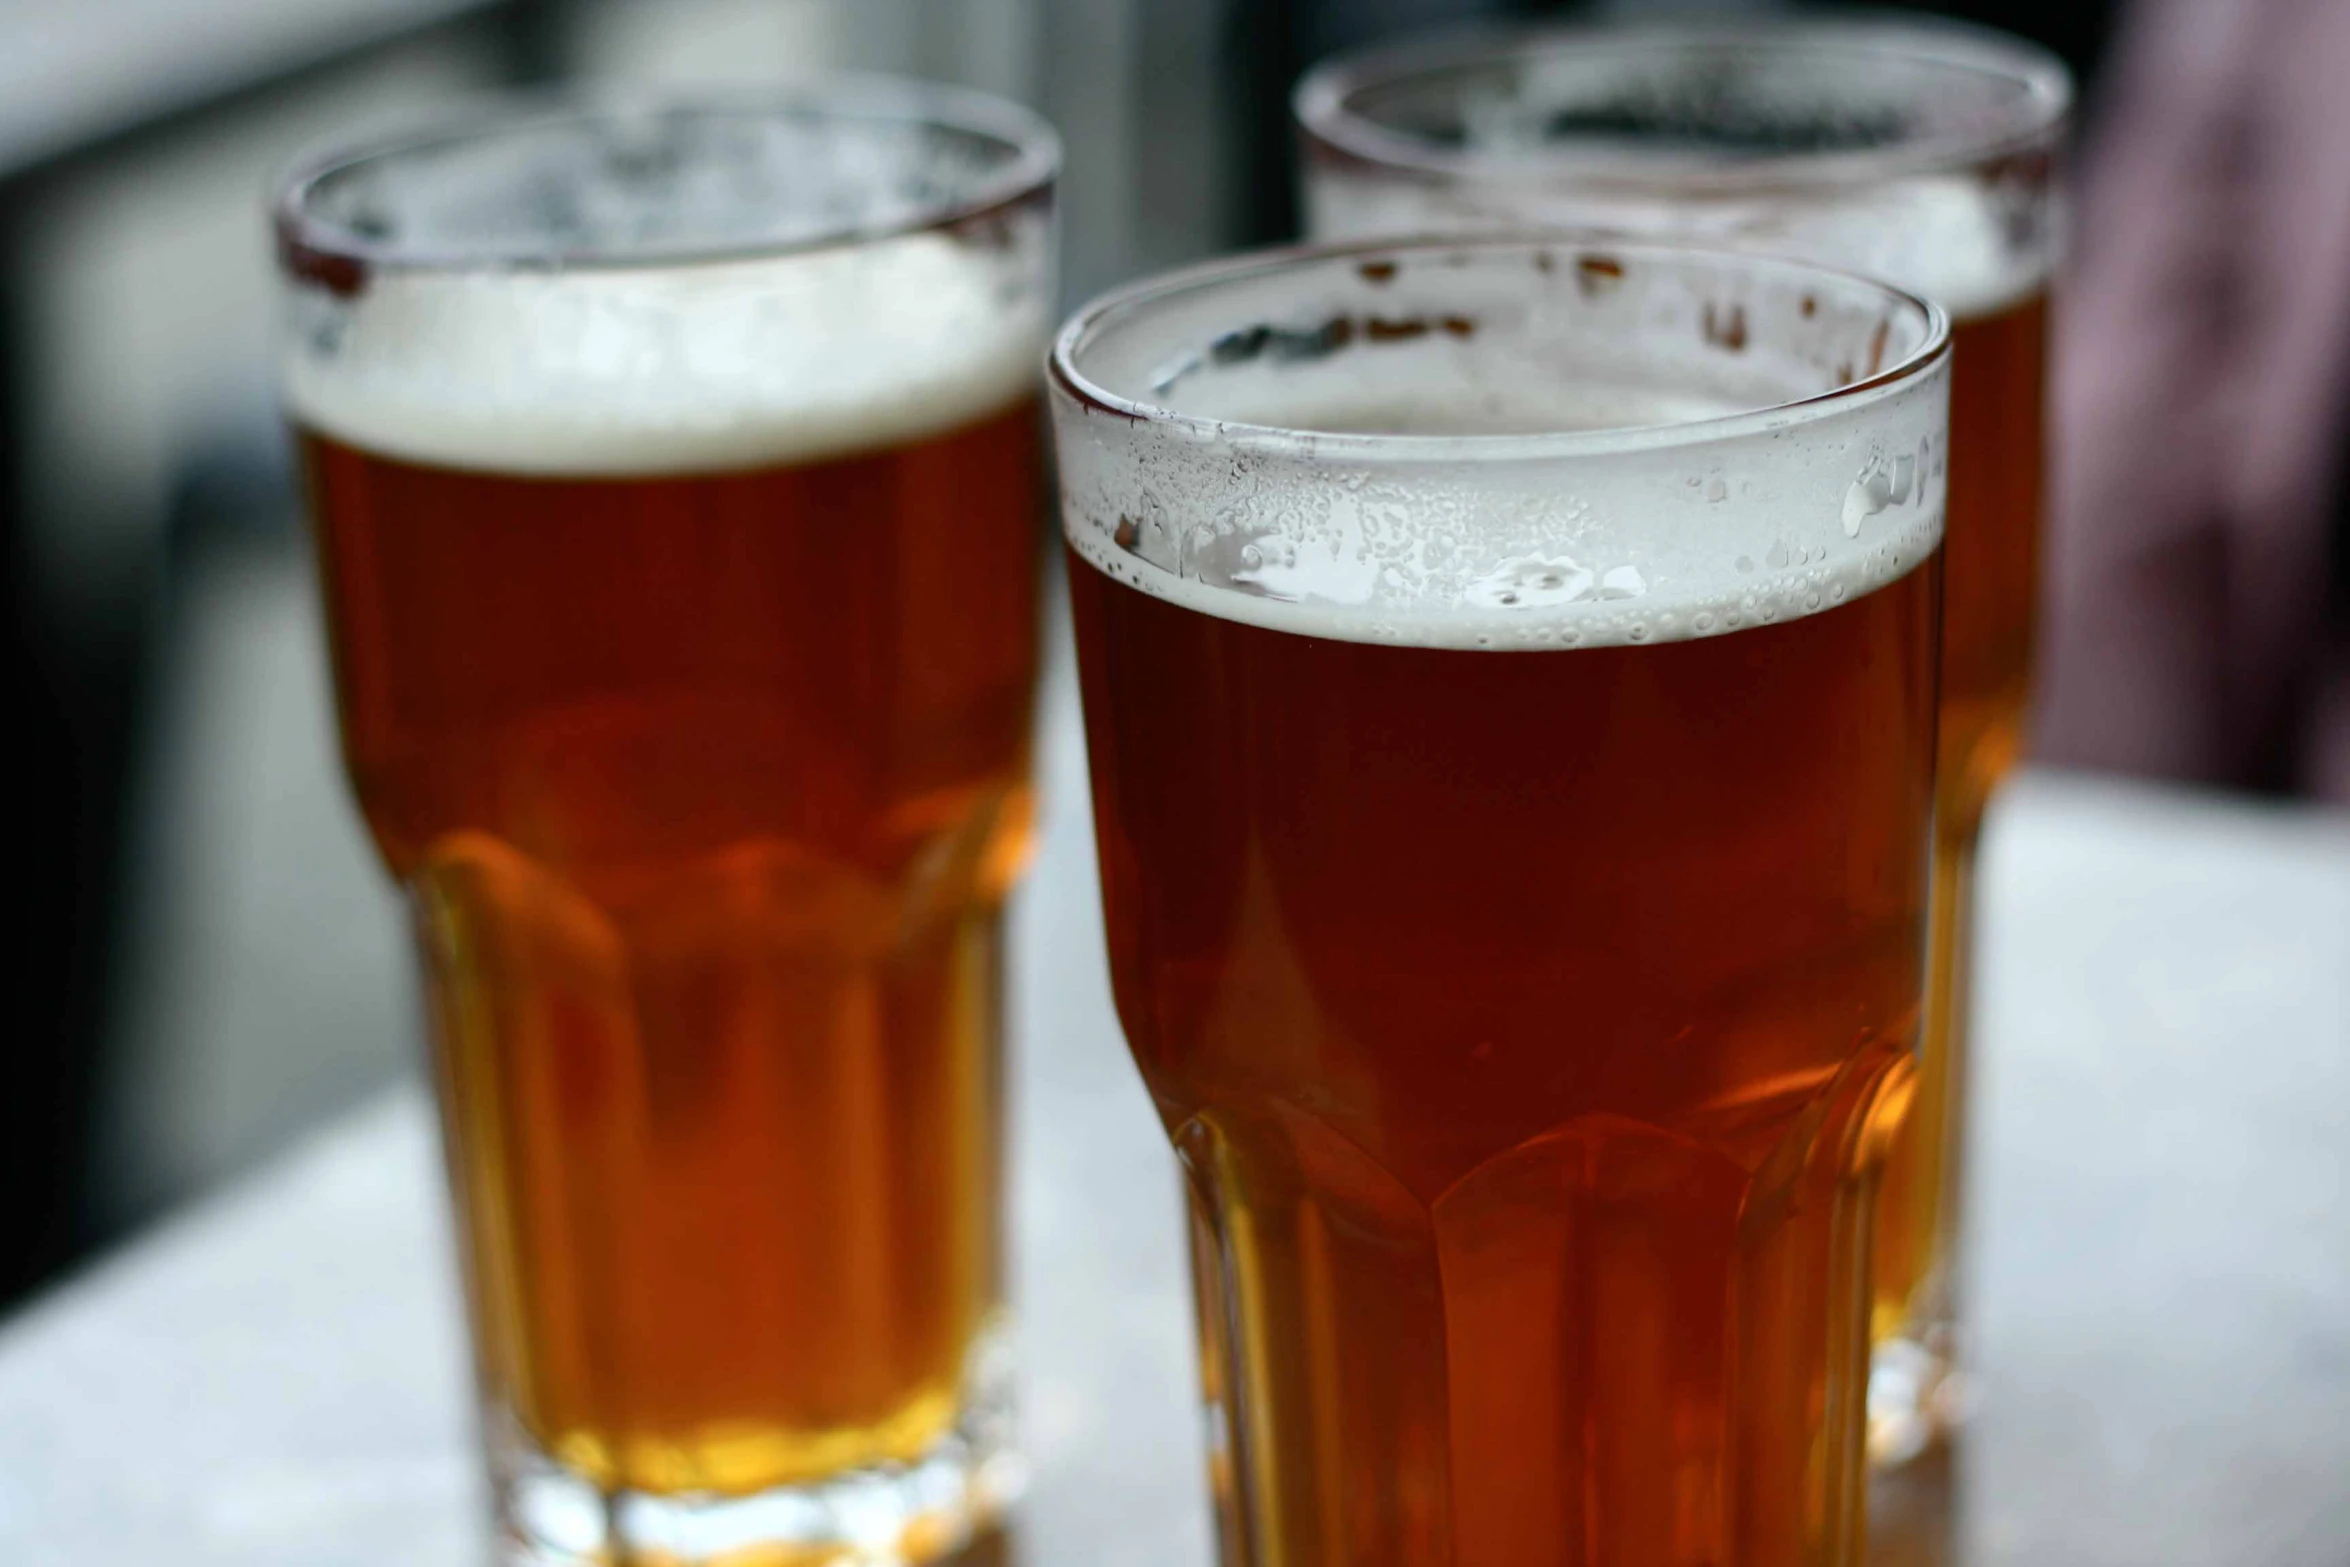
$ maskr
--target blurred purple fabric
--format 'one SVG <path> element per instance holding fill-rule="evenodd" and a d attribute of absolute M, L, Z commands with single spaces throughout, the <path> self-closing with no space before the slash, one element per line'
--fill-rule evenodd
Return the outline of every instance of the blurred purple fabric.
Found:
<path fill-rule="evenodd" d="M 2339 561 L 2350 392 L 2350 4 L 2339 0 L 2148 0 L 2126 19 L 2093 140 L 2085 150 L 2073 259 L 2057 302 L 2056 463 L 2038 730 L 2040 755 L 2053 761 L 2350 801 L 2350 631 L 2344 625 Z"/>

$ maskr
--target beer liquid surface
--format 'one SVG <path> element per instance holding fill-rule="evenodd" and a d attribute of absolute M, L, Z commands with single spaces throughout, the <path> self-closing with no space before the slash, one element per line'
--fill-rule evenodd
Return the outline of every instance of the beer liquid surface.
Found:
<path fill-rule="evenodd" d="M 486 1396 L 536 1446 L 603 1487 L 740 1494 L 924 1453 L 958 1414 L 970 1355 L 999 1308 L 999 905 L 1030 840 L 1029 731 L 1037 631 L 1039 456 L 1029 338 L 985 364 L 942 350 L 936 376 L 902 366 L 898 403 L 848 440 L 835 405 L 711 404 L 706 384 L 644 398 L 643 418 L 566 418 L 567 385 L 505 421 L 481 385 L 449 391 L 474 422 L 417 416 L 430 379 L 340 382 L 295 404 L 314 505 L 347 764 L 374 841 L 412 895 L 423 938 L 451 1166 Z"/>
<path fill-rule="evenodd" d="M 1115 999 L 1129 1042 L 1190 1179 L 1226 1557 L 1272 1567 L 1336 1563 L 1748 1567 L 1835 1560 L 1854 1508 L 1867 1329 L 1866 1228 L 1874 1162 L 1902 1109 L 1920 997 L 1939 560 L 1930 553 L 1794 618 L 1717 633 L 1559 649 L 1480 640 L 1472 623 L 1372 624 L 1356 611 L 1104 570 L 1089 548 L 1071 566 Z"/>

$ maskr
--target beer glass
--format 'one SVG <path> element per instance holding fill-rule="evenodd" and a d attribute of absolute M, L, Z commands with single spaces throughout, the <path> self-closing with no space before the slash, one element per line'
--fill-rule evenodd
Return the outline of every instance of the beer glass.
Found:
<path fill-rule="evenodd" d="M 1223 1560 L 1234 1567 L 1838 1566 L 1858 1560 L 1869 1219 L 1878 1162 L 1910 1087 L 1923 981 L 1946 432 L 1946 323 L 1937 306 L 1817 265 L 1665 244 L 1561 237 L 1310 250 L 1226 262 L 1112 295 L 1063 328 L 1049 373 L 1114 995 L 1129 1044 L 1187 1175 Z"/>
<path fill-rule="evenodd" d="M 1544 31 L 1452 43 L 1428 41 L 1320 66 L 1296 94 L 1310 226 L 1321 237 L 1592 224 L 1639 233 L 1726 236 L 1855 268 L 1934 298 L 1955 318 L 1950 495 L 1930 998 L 1917 1100 L 1885 1174 L 1872 1311 L 1878 1346 L 1871 1451 L 1883 1462 L 1914 1456 L 1960 1411 L 1957 1279 L 1966 1069 L 1968 955 L 1975 849 L 1987 800 L 2019 752 L 2030 680 L 2042 510 L 2047 287 L 2058 241 L 2055 158 L 2070 99 L 2070 78 L 2054 57 L 2005 35 L 1925 23 L 1839 21 L 1737 28 L 1692 26 Z"/>
<path fill-rule="evenodd" d="M 869 81 L 594 107 L 511 103 L 302 167 L 274 206 L 283 284 L 282 388 L 308 483 L 345 762 L 369 831 L 414 911 L 499 1527 L 511 1559 L 544 1562 L 764 1560 L 839 1550 L 916 1559 L 953 1545 L 1013 1484 L 1001 1260 L 1001 912 L 1027 851 L 1043 486 L 1038 367 L 1051 319 L 1053 136 L 1025 110 L 947 88 Z"/>

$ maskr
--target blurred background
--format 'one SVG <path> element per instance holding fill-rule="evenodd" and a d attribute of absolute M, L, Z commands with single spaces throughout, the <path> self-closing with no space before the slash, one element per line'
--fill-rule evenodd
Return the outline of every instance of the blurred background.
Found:
<path fill-rule="evenodd" d="M 843 66 L 908 72 L 973 84 L 1040 106 L 1067 135 L 1065 287 L 1072 300 L 1139 272 L 1294 232 L 1285 99 L 1298 71 L 1321 55 L 1394 32 L 1480 17 L 1658 15 L 1771 7 L 1485 0 L 202 0 L 0 0 L 0 505 L 10 592 L 7 691 L 25 837 L 11 859 L 21 926 L 0 1105 L 0 1306 L 126 1229 L 266 1156 L 308 1127 L 412 1069 L 418 1053 L 401 908 L 368 853 L 336 769 L 321 644 L 293 483 L 270 388 L 271 267 L 260 206 L 272 172 L 307 140 L 452 97 L 511 84 L 779 79 Z M 2318 707 L 2324 656 L 2342 668 L 2338 409 L 2311 414 L 2281 526 L 2274 489 L 2198 492 L 2150 567 L 2124 547 L 2083 546 L 2084 580 L 2200 581 L 2208 593 L 2073 615 L 2089 631 L 2088 698 L 2053 692 L 2047 745 L 2061 758 L 2273 791 L 2329 792 L 2299 715 Z M 1933 8 L 2038 37 L 2082 74 L 2089 122 L 2180 76 L 2164 39 L 2211 17 L 2293 12 L 2297 0 L 2216 0 L 2159 7 L 1982 3 Z M 2302 543 L 2284 652 L 2251 669 L 2196 664 L 2252 593 L 2229 563 L 2227 516 L 2239 500 Z M 2231 132 L 2192 155 L 2215 202 L 2258 182 L 2264 141 L 2237 120 L 2272 32 L 2188 56 L 2229 65 L 2196 102 Z M 2314 327 L 2317 385 L 2345 358 L 2337 314 Z M 2109 722 L 2097 681 L 2131 689 L 2153 725 Z M 2202 709 L 2174 696 L 2198 679 L 2196 700 L 2252 733 L 2184 723 Z M 2110 337 L 2133 319 L 2120 305 L 2083 319 Z"/>

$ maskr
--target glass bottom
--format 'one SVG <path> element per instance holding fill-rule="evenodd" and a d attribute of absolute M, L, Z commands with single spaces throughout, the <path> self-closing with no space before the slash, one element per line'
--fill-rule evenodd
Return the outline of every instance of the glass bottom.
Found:
<path fill-rule="evenodd" d="M 860 1567 L 911 1567 L 957 1553 L 1008 1508 L 1025 1486 L 1026 1469 L 1013 1443 L 1013 1367 L 1007 1333 L 998 1328 L 973 1349 L 961 1413 L 948 1433 L 915 1461 L 848 1471 L 815 1482 L 742 1495 L 606 1490 L 548 1454 L 504 1412 L 493 1412 L 489 1434 L 502 1567 L 810 1567 L 835 1563 Z"/>
<path fill-rule="evenodd" d="M 1867 1456 L 1873 1470 L 1900 1468 L 1945 1447 L 1965 1417 L 1970 1388 L 1960 1359 L 1960 1332 L 1947 1309 L 1917 1312 L 1899 1333 L 1883 1338 L 1873 1345 L 1867 1399 Z"/>

